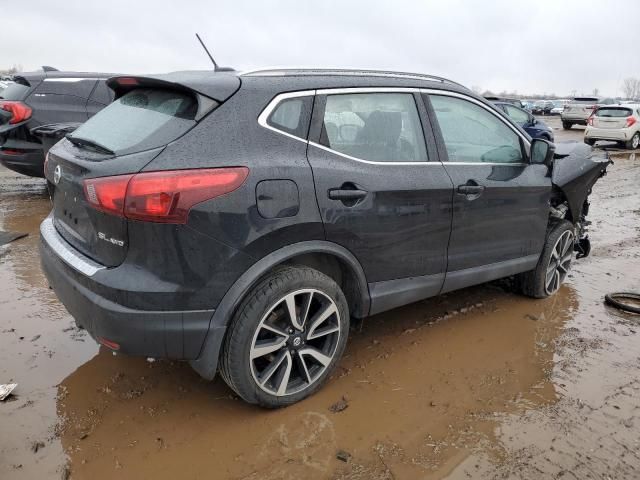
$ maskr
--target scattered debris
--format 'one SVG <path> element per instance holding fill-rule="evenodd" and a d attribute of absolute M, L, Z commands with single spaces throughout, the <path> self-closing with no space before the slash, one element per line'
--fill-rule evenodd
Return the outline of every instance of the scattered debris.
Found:
<path fill-rule="evenodd" d="M 17 383 L 11 383 L 9 384 L 0 384 L 0 401 L 4 401 L 12 392 L 17 386 Z"/>
<path fill-rule="evenodd" d="M 44 442 L 40 441 L 36 441 L 32 443 L 31 448 L 31 449 L 33 453 L 37 453 L 40 449 L 44 448 L 45 446 Z"/>
<path fill-rule="evenodd" d="M 7 244 L 18 239 L 26 237 L 29 234 L 27 233 L 12 232 L 0 231 L 0 246 L 3 245 Z"/>
<path fill-rule="evenodd" d="M 36 335 L 31 338 L 31 342 L 34 342 L 38 340 L 41 336 L 42 335 L 38 334 Z"/>
<path fill-rule="evenodd" d="M 338 413 L 343 411 L 349 407 L 347 396 L 343 395 L 341 399 L 337 402 L 333 404 L 329 407 L 329 411 L 333 413 Z"/>
<path fill-rule="evenodd" d="M 336 454 L 336 458 L 341 461 L 346 463 L 347 462 L 350 460 L 351 456 L 352 455 L 344 450 L 338 450 Z"/>

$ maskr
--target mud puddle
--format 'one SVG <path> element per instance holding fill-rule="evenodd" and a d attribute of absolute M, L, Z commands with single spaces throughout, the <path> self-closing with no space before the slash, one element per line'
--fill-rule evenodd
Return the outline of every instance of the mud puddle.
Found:
<path fill-rule="evenodd" d="M 238 401 L 220 379 L 206 384 L 183 363 L 113 356 L 73 327 L 72 319 L 51 293 L 39 269 L 36 228 L 50 207 L 42 183 L 0 172 L 1 184 L 14 186 L 0 192 L 0 229 L 29 231 L 31 235 L 0 250 L 0 381 L 20 383 L 13 400 L 0 404 L 0 478 L 181 478 L 290 479 L 451 478 L 637 478 L 640 467 L 640 348 L 638 344 L 639 319 L 606 307 L 601 300 L 609 290 L 640 290 L 640 195 L 636 190 L 640 161 L 626 154 L 620 157 L 592 194 L 592 257 L 576 262 L 569 282 L 552 298 L 536 302 L 511 293 L 507 282 L 483 285 L 398 309 L 354 324 L 346 354 L 333 378 L 312 398 L 284 410 L 264 411 Z"/>

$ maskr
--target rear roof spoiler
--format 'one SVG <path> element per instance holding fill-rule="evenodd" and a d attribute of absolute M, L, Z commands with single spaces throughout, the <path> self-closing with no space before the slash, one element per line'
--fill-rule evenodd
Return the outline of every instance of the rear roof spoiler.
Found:
<path fill-rule="evenodd" d="M 115 93 L 115 97 L 119 98 L 130 90 L 147 87 L 180 90 L 201 95 L 222 103 L 230 97 L 240 88 L 241 82 L 240 78 L 236 75 L 228 73 L 215 73 L 208 71 L 198 71 L 196 72 L 174 72 L 169 74 L 137 76 L 118 76 L 109 78 L 106 83 Z"/>

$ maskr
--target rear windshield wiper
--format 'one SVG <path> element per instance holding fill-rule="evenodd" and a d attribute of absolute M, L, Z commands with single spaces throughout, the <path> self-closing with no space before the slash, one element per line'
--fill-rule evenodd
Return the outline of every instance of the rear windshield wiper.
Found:
<path fill-rule="evenodd" d="M 73 136 L 70 134 L 68 134 L 64 137 L 77 146 L 82 147 L 93 149 L 105 154 L 115 155 L 114 151 L 103 145 L 92 140 L 87 139 Z"/>

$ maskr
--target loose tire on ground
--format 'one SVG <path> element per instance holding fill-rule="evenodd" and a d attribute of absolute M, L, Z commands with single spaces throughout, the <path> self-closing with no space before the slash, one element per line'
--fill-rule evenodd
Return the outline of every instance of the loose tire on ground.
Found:
<path fill-rule="evenodd" d="M 575 236 L 573 224 L 566 220 L 552 223 L 548 229 L 545 244 L 536 268 L 530 271 L 519 274 L 516 278 L 517 285 L 523 294 L 534 298 L 545 298 L 556 292 L 564 280 L 569 269 L 573 256 Z M 548 281 L 552 266 L 558 273 L 557 284 L 553 283 L 550 288 Z M 561 246 L 561 251 L 558 259 L 558 243 L 563 238 L 569 242 Z"/>
<path fill-rule="evenodd" d="M 631 292 L 618 292 L 616 293 L 612 293 L 605 295 L 605 299 L 606 303 L 619 309 L 629 312 L 640 314 L 640 307 L 636 306 L 640 301 L 640 294 Z M 632 300 L 630 302 L 624 300 Z"/>
<path fill-rule="evenodd" d="M 245 401 L 269 408 L 283 407 L 301 400 L 316 392 L 334 369 L 345 349 L 349 327 L 349 311 L 345 296 L 335 281 L 317 270 L 306 267 L 285 267 L 275 271 L 256 285 L 241 303 L 228 328 L 220 358 L 220 373 L 225 382 Z M 280 345 L 277 350 L 271 350 L 276 345 Z"/>

